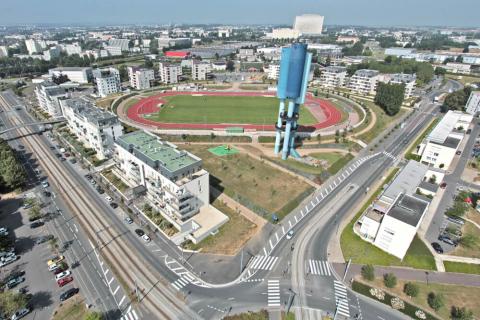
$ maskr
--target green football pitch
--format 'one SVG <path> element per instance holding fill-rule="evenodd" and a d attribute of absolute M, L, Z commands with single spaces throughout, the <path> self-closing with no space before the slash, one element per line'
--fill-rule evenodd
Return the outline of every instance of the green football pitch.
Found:
<path fill-rule="evenodd" d="M 248 96 L 203 96 L 180 95 L 176 96 L 162 97 L 166 102 L 158 112 L 146 116 L 146 118 L 155 121 L 169 123 L 193 123 L 218 124 L 223 123 L 242 124 L 271 125 L 276 121 L 278 114 L 278 107 L 279 101 L 276 97 Z M 300 116 L 299 123 L 303 125 L 312 125 L 318 122 L 308 110 L 302 105 L 300 109 Z"/>

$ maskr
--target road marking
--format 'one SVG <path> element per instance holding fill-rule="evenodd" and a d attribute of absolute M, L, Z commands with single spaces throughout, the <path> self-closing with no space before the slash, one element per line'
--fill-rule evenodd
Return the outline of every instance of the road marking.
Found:
<path fill-rule="evenodd" d="M 112 292 L 113 295 L 117 295 L 116 294 L 120 288 L 120 286 L 116 286 L 118 287 L 113 291 L 115 292 Z"/>
<path fill-rule="evenodd" d="M 110 286 L 110 284 L 114 281 L 114 277 L 112 277 L 108 282 L 108 286 Z"/>
<path fill-rule="evenodd" d="M 121 306 L 121 305 L 126 298 L 125 294 L 120 301 L 118 305 Z"/>
<path fill-rule="evenodd" d="M 275 233 L 276 239 L 278 243 L 279 239 L 279 238 L 277 233 Z"/>
<path fill-rule="evenodd" d="M 278 259 L 278 257 L 270 256 L 255 256 L 252 261 L 250 268 L 255 270 L 272 270 L 275 264 Z"/>
<path fill-rule="evenodd" d="M 271 240 L 270 238 L 269 243 L 271 247 L 271 250 L 273 250 L 273 245 Z"/>
<path fill-rule="evenodd" d="M 280 285 L 279 280 L 268 280 L 267 287 L 268 291 L 267 298 L 267 305 L 270 307 L 279 307 L 280 305 Z"/>
<path fill-rule="evenodd" d="M 109 269 L 107 269 L 104 271 L 104 275 L 106 275 L 109 271 Z"/>
<path fill-rule="evenodd" d="M 339 314 L 348 317 L 346 318 L 350 317 L 348 298 L 347 293 L 347 289 L 343 283 L 339 281 L 335 280 L 334 281 L 335 298 L 337 313 Z"/>
<path fill-rule="evenodd" d="M 78 233 L 78 229 L 76 225 L 77 224 L 74 224 L 75 232 Z"/>
<path fill-rule="evenodd" d="M 295 223 L 299 223 L 298 222 L 297 216 L 294 216 L 295 220 Z"/>
<path fill-rule="evenodd" d="M 314 275 L 329 276 L 331 276 L 331 270 L 328 261 L 316 260 L 309 260 L 309 265 L 310 273 Z"/>
<path fill-rule="evenodd" d="M 292 228 L 292 224 L 290 220 L 289 219 L 289 224 L 290 228 L 288 229 L 291 229 Z"/>
<path fill-rule="evenodd" d="M 207 307 L 214 310 L 219 312 L 224 313 L 225 311 L 218 308 L 214 307 L 210 305 L 207 305 Z"/>

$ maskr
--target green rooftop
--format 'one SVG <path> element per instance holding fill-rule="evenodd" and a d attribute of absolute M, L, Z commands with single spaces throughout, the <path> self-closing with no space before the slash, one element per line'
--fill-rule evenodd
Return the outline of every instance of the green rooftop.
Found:
<path fill-rule="evenodd" d="M 169 171 L 172 175 L 173 174 L 180 170 L 200 162 L 201 160 L 184 150 L 179 150 L 171 144 L 160 140 L 160 138 L 150 135 L 143 131 L 139 130 L 122 136 L 117 139 L 117 143 L 129 151 L 133 146 L 133 152 L 138 158 L 155 168 L 162 167 Z"/>

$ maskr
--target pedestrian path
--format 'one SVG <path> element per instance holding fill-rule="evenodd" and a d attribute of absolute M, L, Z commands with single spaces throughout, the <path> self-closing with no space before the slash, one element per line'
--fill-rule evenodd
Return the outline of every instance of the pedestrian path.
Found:
<path fill-rule="evenodd" d="M 173 281 L 172 285 L 175 289 L 180 290 L 184 287 L 190 283 L 197 285 L 198 285 L 202 284 L 192 276 L 189 272 L 186 272 L 182 274 L 181 277 L 174 282 Z"/>
<path fill-rule="evenodd" d="M 348 318 L 350 317 L 349 308 L 348 298 L 347 293 L 347 289 L 345 285 L 341 282 L 334 279 L 335 302 L 336 306 L 336 313 L 340 315 L 342 315 Z"/>
<path fill-rule="evenodd" d="M 132 306 L 130 306 L 125 314 L 125 315 L 120 318 L 122 320 L 138 320 L 139 318 L 135 310 L 130 307 Z"/>
<path fill-rule="evenodd" d="M 278 257 L 270 256 L 255 256 L 252 261 L 250 268 L 254 269 L 263 270 L 272 270 L 275 264 L 278 259 Z"/>
<path fill-rule="evenodd" d="M 316 260 L 309 260 L 309 265 L 308 263 L 309 268 L 309 272 L 314 275 L 328 276 L 332 276 L 331 271 L 328 261 Z"/>
<path fill-rule="evenodd" d="M 267 292 L 267 296 L 268 306 L 271 307 L 279 307 L 280 305 L 280 284 L 279 280 L 268 280 L 267 287 L 268 291 Z"/>
<path fill-rule="evenodd" d="M 381 152 L 386 156 L 394 160 L 396 160 L 396 157 L 390 153 L 389 153 L 385 151 Z"/>

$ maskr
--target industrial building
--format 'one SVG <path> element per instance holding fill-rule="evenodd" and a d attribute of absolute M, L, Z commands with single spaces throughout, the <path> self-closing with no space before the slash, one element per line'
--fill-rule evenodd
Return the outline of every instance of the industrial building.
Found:
<path fill-rule="evenodd" d="M 178 83 L 178 79 L 182 74 L 181 64 L 173 64 L 166 62 L 160 62 L 159 65 L 159 73 L 160 81 L 165 84 Z"/>
<path fill-rule="evenodd" d="M 378 82 L 380 78 L 379 76 L 379 72 L 375 70 L 361 69 L 356 71 L 350 79 L 348 84 L 348 88 L 353 91 L 365 95 L 375 95 Z"/>
<path fill-rule="evenodd" d="M 144 131 L 137 131 L 121 136 L 115 143 L 115 153 L 114 158 L 117 168 L 118 175 L 131 187 L 141 186 L 145 191 L 145 196 L 148 203 L 179 231 L 179 236 L 174 241 L 180 243 L 188 239 L 196 243 L 215 231 L 229 219 L 209 204 L 209 173 L 202 168 L 202 160 L 189 152 L 179 149 L 174 145 Z"/>
<path fill-rule="evenodd" d="M 320 85 L 327 88 L 335 88 L 344 86 L 346 82 L 347 78 L 347 71 L 346 67 L 338 66 L 329 66 L 322 70 L 320 77 Z"/>
<path fill-rule="evenodd" d="M 90 101 L 83 98 L 65 99 L 60 101 L 69 129 L 75 134 L 79 141 L 86 145 L 86 146 L 95 150 L 99 160 L 113 156 L 113 144 L 115 140 L 123 134 L 123 128 L 117 116 L 111 113 L 97 107 Z"/>
<path fill-rule="evenodd" d="M 296 16 L 294 24 L 294 29 L 302 35 L 308 35 L 317 36 L 322 34 L 324 18 L 325 17 L 320 15 L 314 14 L 305 14 L 298 16 Z"/>
<path fill-rule="evenodd" d="M 92 68 L 88 67 L 58 67 L 49 70 L 49 75 L 57 77 L 61 75 L 67 76 L 70 81 L 75 82 L 81 84 L 85 84 L 91 81 L 92 77 Z"/>
<path fill-rule="evenodd" d="M 93 74 L 95 81 L 97 89 L 98 95 L 102 97 L 105 97 L 111 94 L 116 93 L 121 91 L 121 85 L 120 74 L 117 68 L 110 67 L 109 68 L 97 69 L 93 70 Z"/>
<path fill-rule="evenodd" d="M 44 81 L 35 87 L 35 94 L 40 108 L 46 112 L 53 117 L 59 117 L 63 115 L 63 114 L 59 100 L 63 98 L 68 97 L 68 93 L 66 92 L 64 88 L 52 82 L 48 81 Z"/>
<path fill-rule="evenodd" d="M 480 91 L 472 91 L 466 105 L 466 112 L 471 115 L 476 115 L 480 110 Z"/>
<path fill-rule="evenodd" d="M 128 74 L 130 83 L 130 86 L 138 90 L 142 90 L 147 89 L 151 87 L 151 83 L 154 79 L 154 71 L 151 69 L 136 67 L 131 66 L 126 70 L 128 70 Z"/>

